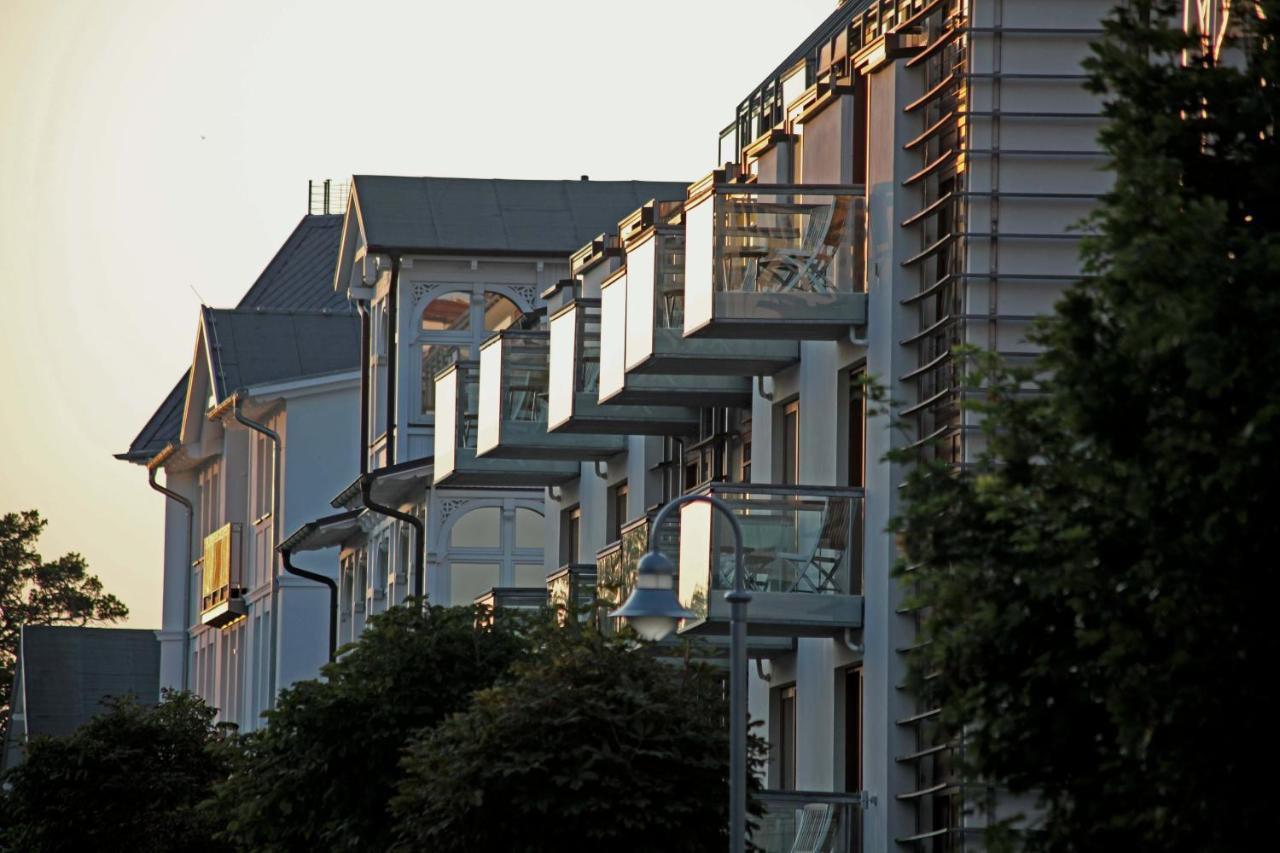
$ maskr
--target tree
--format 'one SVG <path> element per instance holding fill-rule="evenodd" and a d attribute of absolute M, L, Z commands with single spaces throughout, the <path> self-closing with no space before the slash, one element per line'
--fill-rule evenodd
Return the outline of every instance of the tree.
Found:
<path fill-rule="evenodd" d="M 392 824 L 387 805 L 401 774 L 398 764 L 402 749 L 412 733 L 466 707 L 473 692 L 490 684 L 527 650 L 519 619 L 501 617 L 488 626 L 477 608 L 424 608 L 413 602 L 370 618 L 362 637 L 322 670 L 323 679 L 301 682 L 281 692 L 264 728 L 239 739 L 242 749 L 229 778 L 217 788 L 211 806 L 225 819 L 225 839 L 244 849 L 264 853 L 272 851 L 386 851 L 390 845 Z"/>
<path fill-rule="evenodd" d="M 0 519 L 0 740 L 7 726 L 10 697 L 22 625 L 86 624 L 90 622 L 111 623 L 128 617 L 128 608 L 115 596 L 104 593 L 101 581 L 89 572 L 84 558 L 77 553 L 69 553 L 52 562 L 46 562 L 35 549 L 36 542 L 47 523 L 36 510 L 7 514 Z"/>
<path fill-rule="evenodd" d="M 130 699 L 112 699 L 107 709 L 71 735 L 59 738 L 37 737 L 28 746 L 24 762 L 5 774 L 0 791 L 0 850 L 28 853 L 69 853 L 90 850 L 150 853 L 218 851 L 224 848 L 214 840 L 215 823 L 197 808 L 214 782 L 226 772 L 226 755 L 212 724 L 216 712 L 191 694 L 167 692 L 158 706 L 143 708 Z"/>
<path fill-rule="evenodd" d="M 609 640 L 573 624 L 543 635 L 534 654 L 512 669 L 511 677 L 476 695 L 471 708 L 418 735 L 403 761 L 406 773 L 393 804 L 401 835 L 396 850 L 441 853 L 483 850 L 557 851 L 606 849 L 618 853 L 669 849 L 716 850 L 727 845 L 728 759 L 727 705 L 722 681 L 707 667 L 660 661 L 620 640 Z M 753 738 L 756 757 L 762 744 Z"/>
<path fill-rule="evenodd" d="M 1104 96 L 1108 123 L 1101 137 L 1115 173 L 1115 186 L 1093 218 L 1083 254 L 1090 277 L 1073 286 L 1035 335 L 1045 354 L 1035 372 L 1009 369 L 989 357 L 976 360 L 969 385 L 982 388 L 986 452 L 964 473 L 923 462 L 907 477 L 904 514 L 895 523 L 907 550 L 901 577 L 914 588 L 927 642 L 913 663 L 913 686 L 942 710 L 947 730 L 966 739 L 964 772 L 1038 795 L 1043 810 L 1036 830 L 1016 841 L 1031 850 L 1221 851 L 1251 849 L 1267 803 L 1255 780 L 1266 777 L 1271 710 L 1264 701 L 1278 645 L 1273 623 L 1275 508 L 1280 502 L 1280 154 L 1276 128 L 1280 119 L 1280 1 L 1264 0 L 1240 20 L 1239 62 L 1217 63 L 1182 33 L 1172 0 L 1133 0 L 1113 13 L 1088 65 L 1092 88 Z"/>

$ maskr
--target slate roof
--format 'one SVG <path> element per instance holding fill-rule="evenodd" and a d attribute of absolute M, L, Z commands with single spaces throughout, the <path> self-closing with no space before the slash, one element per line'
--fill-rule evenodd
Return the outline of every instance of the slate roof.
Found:
<path fill-rule="evenodd" d="M 354 310 L 344 294 L 335 291 L 331 285 L 340 242 L 343 216 L 337 215 L 307 215 L 302 219 L 238 304 L 239 309 L 329 311 L 354 315 Z M 116 459 L 144 463 L 178 438 L 189 375 L 187 370 L 134 439 L 126 452 L 117 454 Z"/>
<path fill-rule="evenodd" d="M 359 321 L 354 315 L 311 312 L 286 312 L 251 309 L 214 309 L 205 307 L 202 320 L 211 358 L 215 400 L 221 402 L 238 389 L 268 382 L 322 375 L 359 369 Z"/>
<path fill-rule="evenodd" d="M 353 204 L 357 207 L 365 242 L 373 251 L 472 252 L 567 256 L 600 233 L 614 229 L 618 221 L 651 199 L 684 199 L 687 182 L 603 181 L 570 181 L 412 177 L 358 175 L 353 177 Z"/>
<path fill-rule="evenodd" d="M 22 628 L 15 683 L 22 683 L 23 697 L 14 697 L 13 708 L 21 706 L 25 716 L 25 730 L 16 730 L 11 719 L 5 752 L 7 757 L 15 741 L 37 736 L 60 736 L 70 734 L 104 709 L 102 703 L 107 697 L 133 695 L 141 705 L 152 706 L 158 702 L 160 651 L 154 630 L 29 625 Z"/>

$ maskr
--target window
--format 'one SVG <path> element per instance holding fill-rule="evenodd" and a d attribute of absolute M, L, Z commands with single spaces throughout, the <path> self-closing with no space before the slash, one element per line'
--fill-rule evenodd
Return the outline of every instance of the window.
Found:
<path fill-rule="evenodd" d="M 455 606 L 472 604 L 477 597 L 500 585 L 501 565 L 496 563 L 455 563 L 450 566 L 450 602 Z"/>
<path fill-rule="evenodd" d="M 618 541 L 621 537 L 621 528 L 629 519 L 629 511 L 628 507 L 629 491 L 628 483 L 624 480 L 609 489 L 609 505 L 607 517 L 608 528 L 606 538 L 608 542 Z"/>
<path fill-rule="evenodd" d="M 849 393 L 848 469 L 848 485 L 855 487 L 865 487 L 866 481 L 865 447 L 866 435 L 866 369 L 858 369 L 851 374 Z"/>
<path fill-rule="evenodd" d="M 490 291 L 484 294 L 484 329 L 489 332 L 500 331 L 514 326 L 522 317 L 522 313 L 512 300 L 498 293 Z"/>
<path fill-rule="evenodd" d="M 422 311 L 417 342 L 421 351 L 420 385 L 417 418 L 434 415 L 435 402 L 434 389 L 435 376 L 454 362 L 475 357 L 480 344 L 493 332 L 513 327 L 520 323 L 524 316 L 514 299 L 496 291 L 483 291 L 467 287 L 433 296 Z"/>
<path fill-rule="evenodd" d="M 776 756 L 777 790 L 796 790 L 796 689 L 794 685 L 778 688 L 776 705 L 778 712 L 774 747 Z"/>
<path fill-rule="evenodd" d="M 862 790 L 861 757 L 862 721 L 862 668 L 858 666 L 845 670 L 844 699 L 844 747 L 845 791 L 855 792 Z"/>
<path fill-rule="evenodd" d="M 501 509 L 495 506 L 472 509 L 455 522 L 450 535 L 450 548 L 462 548 L 501 549 Z"/>
<path fill-rule="evenodd" d="M 785 405 L 782 413 L 781 434 L 781 483 L 791 485 L 798 483 L 799 457 L 799 401 L 797 400 Z"/>
<path fill-rule="evenodd" d="M 578 505 L 561 511 L 560 532 L 560 564 L 567 565 L 580 562 L 580 540 L 581 510 Z"/>
<path fill-rule="evenodd" d="M 421 316 L 421 331 L 467 331 L 471 328 L 470 307 L 470 292 L 457 291 L 444 294 L 433 299 L 425 308 Z"/>

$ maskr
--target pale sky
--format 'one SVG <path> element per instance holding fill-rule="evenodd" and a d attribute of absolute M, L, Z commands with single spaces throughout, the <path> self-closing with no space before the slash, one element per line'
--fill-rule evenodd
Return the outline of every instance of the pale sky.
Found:
<path fill-rule="evenodd" d="M 717 135 L 740 100 L 836 6 L 835 0 L 648 0 L 632 4 L 583 0 L 424 0 L 345 2 L 310 0 L 0 0 L 0 513 L 36 507 L 50 522 L 40 547 L 47 559 L 74 549 L 131 609 L 130 626 L 159 628 L 163 497 L 147 488 L 145 468 L 116 460 L 192 358 L 199 303 L 233 306 L 305 212 L 307 180 L 363 173 L 519 178 L 693 180 L 714 166 Z"/>

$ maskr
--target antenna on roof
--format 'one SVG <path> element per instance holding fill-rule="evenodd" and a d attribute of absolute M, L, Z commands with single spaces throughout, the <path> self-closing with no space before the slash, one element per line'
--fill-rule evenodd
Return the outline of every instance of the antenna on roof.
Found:
<path fill-rule="evenodd" d="M 335 181 L 330 179 L 308 181 L 308 215 L 318 215 L 339 214 L 344 213 L 350 190 L 350 182 Z"/>
<path fill-rule="evenodd" d="M 203 306 L 207 304 L 205 300 L 192 284 L 188 283 L 188 286 L 192 292 L 196 295 L 201 305 Z"/>

